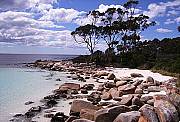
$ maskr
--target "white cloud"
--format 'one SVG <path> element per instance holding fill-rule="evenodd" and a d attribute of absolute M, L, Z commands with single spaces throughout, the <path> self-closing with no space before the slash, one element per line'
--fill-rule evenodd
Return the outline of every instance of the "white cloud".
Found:
<path fill-rule="evenodd" d="M 172 16 L 170 15 L 175 16 L 179 14 L 179 13 L 180 12 L 175 10 L 171 10 L 167 12 L 167 16 Z"/>
<path fill-rule="evenodd" d="M 59 1 L 57 0 L 1 0 L 0 3 L 0 8 L 7 9 L 5 10 L 12 9 L 24 9 L 33 7 L 39 4 L 51 4 L 56 3 Z"/>
<path fill-rule="evenodd" d="M 4 44 L 13 45 L 17 45 L 38 46 L 44 46 L 63 47 L 71 47 L 76 46 L 76 44 L 70 34 L 72 32 L 69 30 L 62 30 L 63 26 L 57 25 L 55 24 L 51 21 L 42 21 L 34 19 L 33 20 L 33 15 L 30 13 L 20 12 L 6 11 L 8 12 L 4 12 L 0 13 L 0 45 L 6 45 Z M 59 30 L 54 30 L 55 28 Z"/>
<path fill-rule="evenodd" d="M 162 33 L 166 33 L 173 32 L 173 30 L 168 29 L 164 28 L 160 28 L 156 30 L 157 32 Z"/>
<path fill-rule="evenodd" d="M 172 24 L 176 21 L 169 19 L 168 19 L 163 23 L 166 24 Z"/>
<path fill-rule="evenodd" d="M 163 16 L 166 12 L 167 8 L 170 7 L 180 6 L 180 1 L 178 0 L 174 0 L 176 1 L 165 2 L 167 3 L 160 2 L 159 4 L 153 3 L 149 4 L 148 7 L 148 11 L 144 11 L 144 14 L 149 16 L 150 18 L 154 18 L 154 17 L 162 15 Z"/>
<path fill-rule="evenodd" d="M 72 22 L 73 19 L 75 19 L 85 13 L 85 12 L 82 11 L 80 12 L 76 10 L 72 9 L 59 8 L 61 9 L 51 9 L 43 14 L 43 15 L 40 19 L 40 20 L 44 20 L 48 21 L 47 20 L 59 22 Z"/>
<path fill-rule="evenodd" d="M 180 17 L 179 17 L 174 20 L 178 23 L 180 23 Z"/>

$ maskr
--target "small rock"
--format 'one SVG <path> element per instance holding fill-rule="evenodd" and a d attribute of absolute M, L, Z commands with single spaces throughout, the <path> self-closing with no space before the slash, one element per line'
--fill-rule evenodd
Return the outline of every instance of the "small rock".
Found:
<path fill-rule="evenodd" d="M 140 107 L 144 105 L 145 104 L 141 101 L 140 100 L 138 97 L 134 97 L 132 100 L 132 105 L 136 105 Z"/>
<path fill-rule="evenodd" d="M 152 106 L 154 106 L 154 101 L 156 100 L 153 99 L 151 99 L 147 101 L 147 105 L 148 104 Z"/>
<path fill-rule="evenodd" d="M 140 98 L 140 102 L 141 101 L 145 103 L 149 100 L 153 99 L 153 97 L 151 96 L 143 96 Z"/>
<path fill-rule="evenodd" d="M 122 96 L 122 92 L 117 90 L 116 88 L 112 88 L 107 92 L 109 92 L 113 99 L 118 97 Z"/>
<path fill-rule="evenodd" d="M 86 84 L 81 88 L 88 90 L 93 90 L 93 89 L 95 85 L 93 84 Z"/>
<path fill-rule="evenodd" d="M 93 102 L 91 103 L 96 104 L 100 101 L 101 101 L 100 93 L 96 92 L 92 92 L 87 98 L 87 100 Z"/>
<path fill-rule="evenodd" d="M 81 93 L 84 94 L 88 94 L 88 91 L 85 89 L 81 89 Z"/>
<path fill-rule="evenodd" d="M 162 89 L 158 86 L 149 86 L 147 90 L 149 91 L 147 92 L 160 92 Z"/>
<path fill-rule="evenodd" d="M 110 93 L 106 92 L 104 92 L 102 96 L 101 94 L 101 99 L 105 100 L 109 100 L 113 98 L 112 97 Z"/>
<path fill-rule="evenodd" d="M 48 113 L 49 114 L 44 114 L 44 117 L 47 118 L 51 118 L 55 115 L 54 114 Z"/>
<path fill-rule="evenodd" d="M 136 88 L 135 93 L 136 94 L 142 94 L 143 92 L 143 90 L 139 88 Z"/>
<path fill-rule="evenodd" d="M 61 79 L 59 78 L 57 79 L 55 80 L 57 81 L 61 81 Z"/>
<path fill-rule="evenodd" d="M 110 80 L 114 80 L 115 76 L 113 73 L 109 73 L 111 74 L 108 74 L 107 79 Z"/>
<path fill-rule="evenodd" d="M 128 107 L 132 110 L 130 111 L 137 111 L 141 108 L 140 107 L 136 105 L 132 105 Z"/>
<path fill-rule="evenodd" d="M 126 81 L 117 81 L 116 83 L 116 87 L 118 87 L 126 84 L 128 82 Z"/>
<path fill-rule="evenodd" d="M 153 84 L 154 83 L 154 79 L 153 78 L 149 76 L 149 77 L 146 78 L 146 82 L 148 83 L 152 83 Z"/>
<path fill-rule="evenodd" d="M 25 102 L 25 105 L 29 105 L 35 102 L 31 101 L 27 101 L 29 102 Z"/>
<path fill-rule="evenodd" d="M 119 85 L 118 90 L 123 92 L 123 94 L 133 94 L 135 91 L 136 87 L 135 86 L 131 84 L 127 84 L 127 85 L 120 86 Z"/>
<path fill-rule="evenodd" d="M 63 87 L 73 90 L 79 90 L 80 88 L 80 84 L 70 83 L 65 83 L 61 85 L 59 89 L 61 89 L 61 87 Z"/>
<path fill-rule="evenodd" d="M 57 101 L 53 100 L 49 100 L 46 104 L 48 107 L 52 107 L 57 104 Z"/>
<path fill-rule="evenodd" d="M 139 73 L 132 73 L 130 74 L 132 78 L 133 76 L 134 78 L 139 77 L 143 77 L 143 75 Z"/>
<path fill-rule="evenodd" d="M 137 80 L 132 84 L 135 86 L 136 86 L 140 85 L 143 81 L 144 80 Z"/>
<path fill-rule="evenodd" d="M 132 105 L 132 103 L 133 95 L 129 95 L 125 97 L 122 97 L 122 99 L 119 103 L 118 101 L 118 104 L 123 105 L 127 105 L 128 106 Z"/>
<path fill-rule="evenodd" d="M 113 82 L 106 82 L 105 85 L 106 88 L 111 88 L 115 87 L 115 83 Z"/>

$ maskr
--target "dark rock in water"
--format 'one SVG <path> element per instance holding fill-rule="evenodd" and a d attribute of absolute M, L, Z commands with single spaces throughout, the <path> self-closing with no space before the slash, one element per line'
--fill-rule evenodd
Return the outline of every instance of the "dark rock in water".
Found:
<path fill-rule="evenodd" d="M 61 81 L 61 79 L 59 78 L 57 79 L 55 80 L 57 81 Z"/>
<path fill-rule="evenodd" d="M 54 95 L 49 95 L 44 97 L 44 101 L 45 100 L 58 99 L 60 99 L 61 95 L 57 94 L 52 94 Z"/>
<path fill-rule="evenodd" d="M 50 100 L 45 104 L 49 107 L 52 107 L 58 103 L 58 102 L 54 100 Z"/>
<path fill-rule="evenodd" d="M 130 112 L 122 113 L 119 115 L 117 117 L 113 122 L 138 122 L 140 116 L 140 112 L 136 111 L 132 111 Z"/>
<path fill-rule="evenodd" d="M 55 116 L 51 118 L 51 122 L 65 122 L 64 118 L 61 116 Z"/>
<path fill-rule="evenodd" d="M 29 102 L 25 102 L 25 105 L 29 105 L 35 102 L 31 101 L 27 101 Z"/>
<path fill-rule="evenodd" d="M 54 114 L 48 113 L 49 114 L 44 114 L 45 119 L 46 118 L 50 118 L 54 117 Z"/>
<path fill-rule="evenodd" d="M 52 78 L 46 78 L 46 80 L 52 80 Z"/>
<path fill-rule="evenodd" d="M 139 73 L 132 73 L 130 74 L 132 78 L 133 76 L 134 78 L 139 77 L 143 77 L 143 75 Z"/>
<path fill-rule="evenodd" d="M 35 107 L 33 107 L 28 110 L 29 111 L 25 113 L 25 115 L 27 118 L 31 118 L 38 114 L 40 111 L 41 113 L 42 108 L 39 106 Z"/>
<path fill-rule="evenodd" d="M 13 117 L 19 118 L 17 117 L 23 117 L 25 115 L 18 113 L 20 114 L 15 114 Z"/>
<path fill-rule="evenodd" d="M 51 122 L 65 122 L 65 120 L 69 117 L 63 114 L 65 113 L 61 112 L 56 113 L 51 119 Z"/>

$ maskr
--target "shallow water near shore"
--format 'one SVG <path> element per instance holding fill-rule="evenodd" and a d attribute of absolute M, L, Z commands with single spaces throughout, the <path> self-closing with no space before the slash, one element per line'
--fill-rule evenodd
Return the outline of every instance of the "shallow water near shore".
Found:
<path fill-rule="evenodd" d="M 53 78 L 49 76 L 52 72 L 37 69 L 17 68 L 0 68 L 0 122 L 8 122 L 10 118 L 11 119 L 14 114 L 18 113 L 22 113 L 26 111 L 33 106 L 39 105 L 42 104 L 38 101 L 41 99 L 45 96 L 52 93 L 52 90 L 58 87 L 54 84 L 60 84 L 64 81 L 63 78 L 65 79 L 65 72 L 64 74 L 59 72 L 53 72 Z M 25 101 L 26 103 L 28 101 L 32 101 L 35 103 L 28 105 L 24 105 Z M 56 77 L 62 79 L 62 81 L 56 81 Z"/>

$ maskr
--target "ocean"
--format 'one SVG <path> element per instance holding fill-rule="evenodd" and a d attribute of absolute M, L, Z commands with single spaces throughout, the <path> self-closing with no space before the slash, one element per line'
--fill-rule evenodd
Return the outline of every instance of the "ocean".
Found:
<path fill-rule="evenodd" d="M 52 72 L 38 69 L 32 69 L 21 67 L 22 63 L 30 63 L 35 61 L 39 59 L 44 60 L 60 60 L 69 59 L 74 57 L 76 56 L 70 55 L 49 55 L 42 54 L 44 55 L 23 54 L 0 54 L 0 122 L 8 122 L 12 117 L 14 115 L 18 113 L 22 113 L 26 111 L 32 107 L 33 106 L 40 105 L 40 99 L 41 99 L 45 96 L 51 93 L 53 89 L 57 88 L 57 84 L 61 84 L 62 82 L 66 82 L 66 76 L 67 74 L 60 72 L 53 72 L 53 76 L 54 77 L 49 77 L 49 74 L 52 73 Z M 34 103 L 30 105 L 25 105 L 24 103 L 28 101 L 33 101 Z M 56 81 L 57 78 L 59 78 L 63 81 Z"/>

